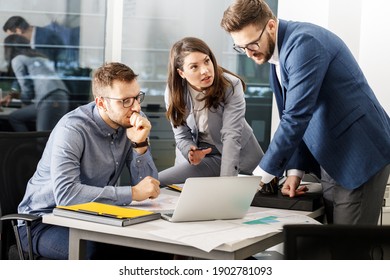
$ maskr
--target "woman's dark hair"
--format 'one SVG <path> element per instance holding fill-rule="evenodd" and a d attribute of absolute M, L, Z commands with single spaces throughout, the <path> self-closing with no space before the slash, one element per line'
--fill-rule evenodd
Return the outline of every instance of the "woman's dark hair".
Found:
<path fill-rule="evenodd" d="M 215 76 L 213 84 L 207 89 L 204 99 L 206 108 L 217 108 L 224 99 L 226 91 L 228 87 L 233 87 L 228 79 L 224 77 L 223 73 L 226 72 L 240 78 L 245 90 L 245 84 L 243 80 L 235 74 L 219 66 L 213 53 L 206 43 L 200 39 L 192 37 L 185 37 L 174 44 L 170 51 L 170 58 L 168 66 L 168 75 L 169 103 L 166 115 L 169 120 L 173 123 L 174 127 L 185 124 L 186 113 L 186 109 L 184 97 L 185 86 L 183 84 L 183 80 L 177 70 L 179 69 L 183 71 L 184 58 L 191 53 L 198 52 L 205 54 L 210 57 L 213 64 Z"/>
<path fill-rule="evenodd" d="M 11 63 L 12 59 L 18 55 L 25 55 L 31 57 L 47 57 L 41 53 L 40 52 L 33 49 L 31 49 L 30 42 L 28 39 L 21 35 L 13 34 L 8 36 L 4 39 L 4 56 L 5 60 L 9 63 Z"/>

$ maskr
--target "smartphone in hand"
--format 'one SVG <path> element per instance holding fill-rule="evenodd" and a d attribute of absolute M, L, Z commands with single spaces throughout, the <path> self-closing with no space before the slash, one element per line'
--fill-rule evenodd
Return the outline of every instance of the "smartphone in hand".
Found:
<path fill-rule="evenodd" d="M 211 147 L 198 147 L 194 150 L 204 150 L 209 148 Z"/>

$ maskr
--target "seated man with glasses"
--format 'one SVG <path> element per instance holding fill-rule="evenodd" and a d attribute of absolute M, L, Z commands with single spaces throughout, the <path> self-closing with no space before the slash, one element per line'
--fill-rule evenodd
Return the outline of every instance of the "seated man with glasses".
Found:
<path fill-rule="evenodd" d="M 49 213 L 58 205 L 72 205 L 91 201 L 117 205 L 126 205 L 132 202 L 158 197 L 160 191 L 157 171 L 149 147 L 148 136 L 152 125 L 142 112 L 140 104 L 143 100 L 145 93 L 141 92 L 136 75 L 129 67 L 120 63 L 108 63 L 97 69 L 93 76 L 92 87 L 94 101 L 70 112 L 59 121 L 51 134 L 43 155 L 33 176 L 28 184 L 24 198 L 19 207 L 19 213 L 42 215 Z M 53 259 L 68 259 L 69 233 L 68 228 L 50 225 L 39 222 L 32 227 L 32 239 L 34 253 L 43 257 Z M 89 241 L 87 255 L 91 259 L 161 259 L 169 256 L 160 253 L 121 247 L 97 243 Z M 130 182 L 123 182 L 118 186 L 118 180 L 124 168 L 128 168 L 130 175 Z M 27 249 L 27 238 L 24 226 L 20 226 L 23 247 Z"/>

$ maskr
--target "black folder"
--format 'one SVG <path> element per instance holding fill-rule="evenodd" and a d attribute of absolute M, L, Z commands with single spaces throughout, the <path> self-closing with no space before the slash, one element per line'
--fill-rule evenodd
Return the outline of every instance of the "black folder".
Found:
<path fill-rule="evenodd" d="M 313 211 L 323 206 L 323 200 L 321 192 L 308 192 L 301 196 L 293 197 L 291 198 L 282 194 L 280 189 L 276 195 L 268 194 L 262 194 L 261 192 L 257 192 L 252 202 L 251 206 L 284 209 L 296 210 L 309 211 Z"/>

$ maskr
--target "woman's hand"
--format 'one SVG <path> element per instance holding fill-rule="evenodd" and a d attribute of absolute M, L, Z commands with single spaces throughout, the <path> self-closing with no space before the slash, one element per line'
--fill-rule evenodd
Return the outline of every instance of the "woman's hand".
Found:
<path fill-rule="evenodd" d="M 188 158 L 191 165 L 197 165 L 201 162 L 204 157 L 212 151 L 212 148 L 202 149 L 200 149 L 195 146 L 191 146 L 188 154 Z"/>

